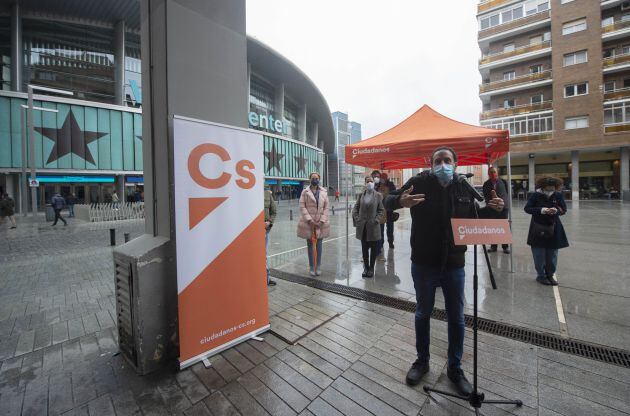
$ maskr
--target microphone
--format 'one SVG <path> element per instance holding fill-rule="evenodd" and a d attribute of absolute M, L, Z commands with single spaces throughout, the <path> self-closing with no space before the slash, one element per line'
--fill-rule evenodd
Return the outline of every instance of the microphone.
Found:
<path fill-rule="evenodd" d="M 457 177 L 457 181 L 462 184 L 477 201 L 483 202 L 485 199 L 466 179 L 474 176 L 474 174 L 472 173 L 460 174 L 458 172 Z"/>

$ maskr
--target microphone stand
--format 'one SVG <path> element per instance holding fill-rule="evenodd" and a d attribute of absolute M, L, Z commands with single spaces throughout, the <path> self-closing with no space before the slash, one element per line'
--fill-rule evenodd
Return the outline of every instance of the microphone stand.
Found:
<path fill-rule="evenodd" d="M 452 397 L 467 401 L 474 410 L 476 415 L 480 415 L 479 410 L 484 403 L 489 404 L 496 404 L 515 405 L 520 408 L 523 403 L 521 400 L 485 400 L 485 394 L 478 391 L 478 266 L 477 245 L 474 245 L 474 264 L 473 283 L 474 303 L 473 326 L 473 391 L 469 396 L 465 396 L 430 387 L 425 385 L 423 389 L 428 395 L 432 392 L 445 396 Z M 463 182 L 468 183 L 468 188 L 464 185 L 475 199 L 479 200 L 479 198 L 483 199 L 475 189 L 464 179 Z M 479 219 L 476 201 L 473 203 L 475 218 Z M 496 284 L 493 280 L 493 289 L 496 289 Z M 488 261 L 487 253 L 486 260 Z M 462 183 L 461 179 L 458 180 Z"/>

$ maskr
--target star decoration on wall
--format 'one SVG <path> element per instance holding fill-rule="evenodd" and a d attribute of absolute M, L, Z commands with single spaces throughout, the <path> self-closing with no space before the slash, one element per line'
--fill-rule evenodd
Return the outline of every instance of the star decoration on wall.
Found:
<path fill-rule="evenodd" d="M 274 167 L 281 173 L 282 171 L 280 165 L 281 158 L 284 158 L 284 154 L 280 154 L 276 148 L 275 143 L 272 143 L 271 151 L 265 151 L 264 154 L 267 159 L 268 159 L 267 170 L 269 173 Z"/>
<path fill-rule="evenodd" d="M 53 162 L 68 154 L 75 154 L 90 163 L 96 165 L 95 161 L 87 145 L 108 134 L 94 131 L 81 130 L 72 111 L 70 111 L 67 116 L 61 128 L 57 128 L 35 127 L 34 129 L 42 135 L 53 141 L 54 145 L 46 163 L 48 164 Z"/>
<path fill-rule="evenodd" d="M 298 173 L 301 172 L 305 172 L 306 168 L 307 159 L 305 158 L 302 150 L 300 150 L 300 154 L 298 156 L 294 156 L 295 161 L 296 160 L 298 167 Z"/>

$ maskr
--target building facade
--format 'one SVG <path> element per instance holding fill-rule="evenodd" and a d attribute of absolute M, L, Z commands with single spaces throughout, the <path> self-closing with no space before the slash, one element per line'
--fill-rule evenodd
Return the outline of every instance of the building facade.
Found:
<path fill-rule="evenodd" d="M 361 124 L 357 122 L 350 121 L 347 113 L 337 111 L 332 113 L 333 125 L 335 136 L 335 151 L 328 156 L 328 178 L 329 186 L 339 191 L 344 196 L 348 189 L 351 196 L 361 192 L 364 182 L 364 169 L 359 167 L 345 163 L 345 145 L 356 143 L 362 139 Z"/>
<path fill-rule="evenodd" d="M 515 193 L 533 192 L 536 177 L 551 175 L 564 179 L 567 195 L 573 199 L 618 198 L 625 192 L 630 199 L 629 159 L 630 137 L 630 112 L 626 115 L 626 107 L 630 108 L 630 2 L 618 0 L 486 0 L 479 3 L 477 16 L 479 24 L 478 42 L 482 53 L 479 65 L 481 75 L 480 96 L 483 106 L 479 121 L 484 126 L 510 130 L 512 158 L 512 176 Z M 501 174 L 506 178 L 506 169 L 504 160 L 499 162 Z"/>
<path fill-rule="evenodd" d="M 38 181 L 38 206 L 44 206 L 57 191 L 63 195 L 74 193 L 79 201 L 85 203 L 109 202 L 115 189 L 121 199 L 142 190 L 143 180 L 142 131 L 142 98 L 140 46 L 140 4 L 134 0 L 115 0 L 104 6 L 97 0 L 73 1 L 70 8 L 61 3 L 35 0 L 27 2 L 1 2 L 0 7 L 0 187 L 21 202 L 21 182 L 29 179 L 22 172 L 23 163 L 29 168 L 31 160 L 36 163 Z M 263 132 L 266 181 L 279 198 L 289 198 L 298 193 L 310 172 L 319 171 L 325 179 L 326 153 L 334 151 L 334 134 L 328 105 L 314 83 L 297 67 L 274 50 L 253 38 L 247 38 L 248 79 L 242 81 L 249 84 L 249 110 L 242 115 L 251 128 Z M 23 152 L 23 139 L 29 145 L 23 106 L 27 103 L 28 84 L 70 91 L 70 96 L 35 91 L 34 106 L 52 110 L 57 112 L 33 111 L 35 153 Z M 31 205 L 29 191 L 27 205 Z"/>

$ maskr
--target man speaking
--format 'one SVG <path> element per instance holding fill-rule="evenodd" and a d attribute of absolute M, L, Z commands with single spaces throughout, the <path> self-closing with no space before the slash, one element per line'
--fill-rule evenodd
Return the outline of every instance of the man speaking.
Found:
<path fill-rule="evenodd" d="M 406 382 L 411 385 L 417 385 L 429 370 L 430 316 L 433 310 L 436 286 L 442 287 L 448 319 L 448 377 L 454 384 L 459 393 L 467 396 L 473 391 L 461 368 L 465 330 L 464 317 L 465 246 L 454 245 L 451 223 L 451 218 L 474 218 L 476 206 L 468 185 L 455 171 L 457 164 L 457 156 L 454 150 L 448 147 L 439 147 L 432 153 L 432 168 L 413 177 L 401 188 L 387 197 L 384 201 L 385 208 L 391 210 L 411 208 L 412 225 L 411 230 L 411 272 L 415 288 L 417 304 L 415 318 L 417 359 L 407 373 Z M 479 218 L 496 217 L 495 212 L 503 211 L 504 201 L 493 194 L 485 208 L 478 210 Z"/>

